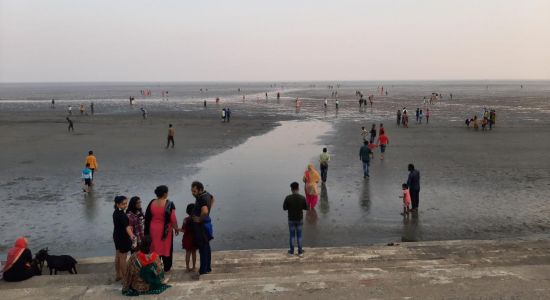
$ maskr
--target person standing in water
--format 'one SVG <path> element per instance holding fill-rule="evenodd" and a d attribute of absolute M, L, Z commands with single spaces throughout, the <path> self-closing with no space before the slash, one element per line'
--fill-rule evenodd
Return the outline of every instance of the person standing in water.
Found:
<path fill-rule="evenodd" d="M 74 133 L 74 125 L 72 120 L 68 117 L 66 117 L 66 119 L 68 123 L 68 130 L 69 132 L 73 131 Z"/>
<path fill-rule="evenodd" d="M 81 117 L 83 114 L 84 116 L 84 104 L 81 103 L 79 109 Z"/>
<path fill-rule="evenodd" d="M 324 100 L 324 106 L 325 112 L 327 110 L 328 106 L 328 102 L 326 98 Z"/>
<path fill-rule="evenodd" d="M 407 185 L 409 189 L 411 197 L 412 207 L 411 211 L 415 213 L 418 209 L 419 205 L 420 182 L 420 174 L 418 170 L 416 170 L 413 164 L 409 164 L 408 169 L 409 173 L 407 181 Z"/>
<path fill-rule="evenodd" d="M 373 152 L 372 151 L 369 147 L 368 145 L 368 141 L 364 141 L 364 145 L 360 148 L 359 155 L 361 162 L 362 160 L 364 177 L 365 178 L 369 177 L 369 170 L 370 160 L 373 156 Z"/>
<path fill-rule="evenodd" d="M 55 108 L 55 101 L 53 98 L 51 101 L 51 107 L 52 109 Z"/>
<path fill-rule="evenodd" d="M 339 107 L 339 101 L 337 98 L 335 101 L 335 107 L 337 111 Z"/>
<path fill-rule="evenodd" d="M 385 133 L 386 132 L 381 132 L 381 133 L 378 138 L 378 144 L 380 148 L 381 156 L 381 160 L 384 160 L 384 155 L 386 148 L 389 143 L 389 140 Z"/>
<path fill-rule="evenodd" d="M 87 166 L 88 164 L 92 174 L 92 183 L 93 185 L 93 180 L 95 173 L 98 169 L 98 165 L 97 160 L 94 154 L 94 152 L 90 150 L 88 153 L 88 155 L 85 160 L 85 163 Z"/>
<path fill-rule="evenodd" d="M 397 115 L 397 127 L 400 127 L 401 123 L 401 118 L 402 114 L 400 109 L 398 109 L 397 112 L 396 117 Z"/>
<path fill-rule="evenodd" d="M 323 185 L 327 180 L 328 167 L 328 163 L 330 160 L 330 156 L 327 152 L 327 148 L 326 147 L 321 151 L 323 151 L 320 156 L 319 161 L 320 163 L 321 177 Z"/>
<path fill-rule="evenodd" d="M 95 103 L 91 102 L 90 107 L 91 114 L 94 115 L 94 104 Z"/>
<path fill-rule="evenodd" d="M 175 145 L 174 140 L 175 133 L 175 129 L 172 124 L 169 124 L 166 149 L 168 149 L 171 142 L 172 146 L 173 149 Z"/>
<path fill-rule="evenodd" d="M 370 131 L 370 143 L 373 143 L 377 134 L 376 127 L 375 123 L 374 125 L 373 123 Z"/>
<path fill-rule="evenodd" d="M 426 110 L 426 116 L 425 114 L 426 118 L 426 124 L 429 124 L 430 111 L 428 107 Z"/>
<path fill-rule="evenodd" d="M 70 104 L 67 109 L 68 111 L 68 115 L 72 115 L 72 107 Z"/>

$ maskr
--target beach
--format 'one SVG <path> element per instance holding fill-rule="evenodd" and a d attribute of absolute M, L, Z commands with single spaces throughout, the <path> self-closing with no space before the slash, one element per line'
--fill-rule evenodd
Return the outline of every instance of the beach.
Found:
<path fill-rule="evenodd" d="M 260 84 L 252 85 L 244 103 L 236 91 L 239 84 L 210 87 L 206 110 L 197 86 L 182 88 L 167 101 L 158 98 L 138 99 L 132 107 L 118 89 L 110 87 L 115 95 L 95 95 L 81 87 L 58 86 L 54 90 L 67 90 L 70 96 L 57 100 L 55 109 L 49 108 L 50 90 L 25 97 L 25 89 L 0 95 L 1 191 L 0 252 L 5 253 L 17 236 L 26 235 L 33 250 L 48 246 L 52 253 L 68 253 L 78 257 L 112 255 L 112 216 L 114 195 L 139 196 L 147 203 L 157 185 L 167 184 L 180 222 L 184 217 L 185 206 L 194 200 L 190 192 L 190 182 L 201 180 L 218 201 L 212 212 L 215 236 L 211 246 L 216 250 L 283 248 L 287 247 L 288 229 L 282 203 L 292 181 L 300 182 L 306 165 L 317 160 L 323 146 L 327 146 L 332 157 L 329 167 L 327 184 L 321 190 L 320 201 L 315 211 L 307 213 L 304 228 L 304 243 L 307 247 L 360 246 L 378 243 L 466 239 L 491 239 L 548 235 L 550 206 L 545 202 L 550 189 L 550 160 L 546 157 L 550 147 L 550 82 L 526 83 L 522 89 L 517 82 L 447 82 L 385 83 L 388 95 L 375 95 L 374 107 L 360 110 L 354 91 L 361 90 L 365 95 L 376 94 L 379 83 L 349 82 L 338 87 L 339 108 L 336 112 L 327 83 Z M 376 148 L 369 179 L 363 179 L 358 154 L 361 145 L 360 126 L 369 127 L 383 123 L 390 142 L 383 162 Z M 420 212 L 406 219 L 401 216 L 401 184 L 407 180 L 408 163 L 414 163 L 421 174 Z M 422 99 L 433 92 L 444 94 L 442 99 L 430 107 L 430 124 L 416 125 L 412 114 L 409 128 L 396 128 L 395 111 L 406 106 L 409 113 L 423 106 Z M 80 172 L 88 150 L 93 150 L 100 164 L 93 191 L 88 196 L 81 191 Z M 466 128 L 465 119 L 482 113 L 485 107 L 497 110 L 497 121 L 494 130 L 484 132 Z M 165 149 L 168 123 L 176 128 L 175 149 Z M 66 107 L 73 106 L 74 133 L 67 133 Z M 227 105 L 234 112 L 230 123 L 221 123 L 220 112 Z M 78 103 L 85 103 L 87 115 L 79 116 Z M 224 95 L 220 104 L 214 104 L 214 91 Z M 142 105 L 148 109 L 148 118 L 143 120 L 139 109 Z M 89 105 L 93 100 L 96 113 L 90 116 Z M 325 112 L 322 104 L 327 97 L 330 105 Z M 298 109 L 294 106 L 297 96 L 303 105 Z M 179 251 L 180 240 L 176 238 L 174 251 Z M 281 100 L 275 100 L 276 90 L 281 92 Z M 270 93 L 267 101 L 260 90 Z M 77 93 L 88 96 L 75 99 Z"/>

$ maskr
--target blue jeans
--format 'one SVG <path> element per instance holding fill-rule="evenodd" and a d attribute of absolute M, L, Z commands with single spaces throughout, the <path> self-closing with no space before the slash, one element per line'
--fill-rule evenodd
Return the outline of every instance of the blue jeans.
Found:
<path fill-rule="evenodd" d="M 294 252 L 294 242 L 293 244 L 294 237 L 296 237 L 298 246 L 298 253 L 302 253 L 303 252 L 302 247 L 302 229 L 303 221 L 292 221 L 288 220 L 290 237 L 289 242 L 290 248 L 289 252 L 293 254 Z"/>
<path fill-rule="evenodd" d="M 363 166 L 364 176 L 369 176 L 369 167 L 370 161 L 363 161 Z"/>
<path fill-rule="evenodd" d="M 199 274 L 205 274 L 211 272 L 211 249 L 208 241 L 198 248 L 200 256 L 200 263 Z"/>
<path fill-rule="evenodd" d="M 322 182 L 326 182 L 327 181 L 328 165 L 325 166 L 321 165 L 320 164 L 320 168 L 321 174 Z"/>

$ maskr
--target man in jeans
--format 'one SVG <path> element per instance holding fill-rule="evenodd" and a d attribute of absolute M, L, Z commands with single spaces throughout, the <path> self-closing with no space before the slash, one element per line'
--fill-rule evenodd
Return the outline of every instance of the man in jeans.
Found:
<path fill-rule="evenodd" d="M 192 229 L 194 236 L 194 243 L 198 248 L 200 256 L 200 262 L 199 275 L 207 274 L 211 272 L 211 250 L 209 242 L 212 238 L 212 229 L 211 220 L 209 215 L 214 204 L 215 200 L 211 194 L 204 190 L 202 182 L 194 181 L 191 186 L 191 191 L 196 200 L 194 210 L 192 214 Z"/>
<path fill-rule="evenodd" d="M 328 167 L 328 163 L 330 160 L 330 156 L 327 152 L 327 149 L 326 146 L 323 150 L 322 154 L 321 154 L 319 159 L 320 165 L 321 175 L 323 185 L 327 180 Z"/>
<path fill-rule="evenodd" d="M 299 184 L 296 182 L 292 182 L 290 186 L 292 194 L 287 196 L 284 201 L 283 209 L 288 211 L 288 220 L 290 237 L 289 242 L 290 248 L 288 252 L 289 255 L 294 255 L 294 237 L 296 237 L 298 248 L 298 256 L 303 258 L 302 239 L 303 211 L 304 210 L 308 210 L 305 197 L 299 194 Z"/>
<path fill-rule="evenodd" d="M 359 154 L 359 155 L 361 162 L 362 160 L 363 166 L 364 178 L 370 177 L 369 176 L 369 168 L 370 160 L 373 156 L 373 153 L 369 146 L 369 141 L 365 139 L 364 144 L 360 149 Z"/>

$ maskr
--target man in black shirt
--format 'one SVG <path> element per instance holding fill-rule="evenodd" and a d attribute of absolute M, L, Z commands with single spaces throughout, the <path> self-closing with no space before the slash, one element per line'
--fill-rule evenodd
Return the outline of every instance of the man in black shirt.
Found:
<path fill-rule="evenodd" d="M 197 181 L 192 183 L 191 188 L 192 195 L 196 198 L 195 206 L 192 218 L 193 222 L 192 225 L 192 229 L 194 236 L 194 242 L 199 251 L 200 257 L 200 262 L 199 275 L 207 274 L 211 272 L 211 250 L 209 242 L 212 239 L 211 222 L 209 215 L 215 200 L 213 196 L 204 190 L 203 184 Z"/>
<path fill-rule="evenodd" d="M 288 211 L 288 220 L 290 237 L 289 242 L 290 246 L 290 250 L 288 252 L 289 255 L 294 255 L 294 246 L 293 242 L 295 236 L 297 241 L 298 247 L 298 256 L 303 258 L 302 239 L 303 211 L 304 210 L 308 210 L 308 208 L 305 197 L 299 194 L 299 185 L 296 181 L 290 184 L 292 194 L 287 196 L 284 201 L 283 208 L 284 210 Z"/>
<path fill-rule="evenodd" d="M 413 164 L 409 164 L 408 166 L 409 176 L 408 174 L 407 184 L 409 188 L 411 198 L 412 206 L 412 211 L 415 212 L 417 211 L 419 204 L 420 181 L 420 174 L 418 170 L 415 170 L 415 168 Z"/>

